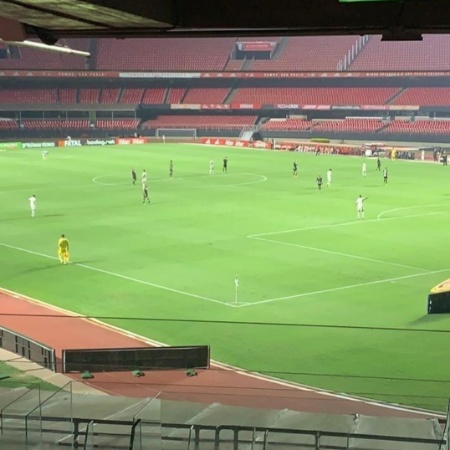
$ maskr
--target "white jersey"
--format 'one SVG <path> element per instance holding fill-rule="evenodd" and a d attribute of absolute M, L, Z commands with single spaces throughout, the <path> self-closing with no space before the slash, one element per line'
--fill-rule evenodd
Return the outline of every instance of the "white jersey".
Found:
<path fill-rule="evenodd" d="M 147 174 L 148 173 L 144 172 L 142 174 L 142 183 L 146 183 L 147 181 Z"/>
<path fill-rule="evenodd" d="M 327 181 L 330 182 L 331 182 L 332 176 L 332 172 L 333 171 L 329 170 L 327 172 Z"/>
<path fill-rule="evenodd" d="M 29 198 L 30 207 L 32 210 L 36 208 L 36 197 L 33 196 Z"/>
<path fill-rule="evenodd" d="M 214 169 L 214 162 L 212 159 L 210 162 L 210 169 Z"/>
<path fill-rule="evenodd" d="M 363 209 L 364 201 L 365 199 L 361 197 L 358 197 L 356 200 L 356 205 L 357 211 L 362 211 Z"/>
<path fill-rule="evenodd" d="M 362 172 L 365 173 L 367 169 L 366 167 L 366 163 L 363 163 L 362 166 Z"/>

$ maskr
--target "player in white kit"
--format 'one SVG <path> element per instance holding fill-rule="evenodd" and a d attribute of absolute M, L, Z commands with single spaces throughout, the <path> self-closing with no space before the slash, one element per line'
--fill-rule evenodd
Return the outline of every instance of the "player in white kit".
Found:
<path fill-rule="evenodd" d="M 142 184 L 143 186 L 147 184 L 147 174 L 145 170 L 144 169 L 141 176 Z"/>
<path fill-rule="evenodd" d="M 358 219 L 364 219 L 364 201 L 368 198 L 363 198 L 362 195 L 358 195 L 360 196 L 356 199 L 355 205 L 356 203 L 357 215 Z"/>
<path fill-rule="evenodd" d="M 31 217 L 35 217 L 36 209 L 36 197 L 37 196 L 33 195 L 29 198 L 29 202 L 31 211 Z"/>
<path fill-rule="evenodd" d="M 327 172 L 327 187 L 330 187 L 331 186 L 332 178 L 332 169 L 329 169 Z"/>
<path fill-rule="evenodd" d="M 367 176 L 367 166 L 365 162 L 363 162 L 362 167 L 362 175 L 363 177 Z"/>

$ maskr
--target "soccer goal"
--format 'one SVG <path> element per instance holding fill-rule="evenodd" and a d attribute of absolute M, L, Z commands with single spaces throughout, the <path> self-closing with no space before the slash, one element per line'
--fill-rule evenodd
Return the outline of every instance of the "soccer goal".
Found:
<path fill-rule="evenodd" d="M 162 139 L 187 139 L 185 138 L 192 139 L 197 139 L 197 130 L 192 128 L 183 128 L 179 129 L 165 128 L 157 128 L 156 131 L 156 137 Z"/>

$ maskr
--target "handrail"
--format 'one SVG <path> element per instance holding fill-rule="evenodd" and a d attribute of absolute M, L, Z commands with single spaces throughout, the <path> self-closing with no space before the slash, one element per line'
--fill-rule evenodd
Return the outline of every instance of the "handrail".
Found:
<path fill-rule="evenodd" d="M 342 438 L 346 440 L 351 439 L 360 439 L 399 442 L 416 443 L 437 445 L 446 443 L 446 436 L 440 439 L 407 437 L 361 433 L 335 432 L 331 431 L 303 430 L 284 428 L 279 428 L 237 425 L 220 425 L 222 426 L 179 423 L 161 423 L 162 428 L 193 429 L 198 436 L 201 431 L 215 431 L 214 442 L 217 449 L 220 442 L 220 435 L 222 431 L 231 431 L 238 433 L 246 431 L 264 433 L 267 437 L 268 433 L 275 434 L 288 434 L 295 435 L 312 436 L 316 439 L 327 437 L 331 437 Z M 134 426 L 138 421 L 99 419 L 52 417 L 47 416 L 42 418 L 42 422 L 69 422 L 73 421 L 77 425 L 89 423 L 111 425 Z M 23 418 L 23 415 L 17 414 L 4 414 L 2 417 L 16 419 Z M 144 424 L 159 423 L 159 422 L 137 420 Z M 180 440 L 177 438 L 173 438 L 165 436 L 161 439 L 168 440 Z M 48 432 L 60 433 L 60 430 L 44 430 Z M 113 433 L 105 433 L 99 432 L 98 435 L 113 435 Z M 77 434 L 82 435 L 86 434 L 84 431 Z"/>
<path fill-rule="evenodd" d="M 21 395 L 16 398 L 6 405 L 0 410 L 0 434 L 3 434 L 3 414 L 4 410 L 13 404 L 21 399 L 26 395 L 27 395 L 31 392 L 36 389 L 40 392 L 41 388 L 39 384 L 30 385 L 32 386 L 32 387 Z"/>
<path fill-rule="evenodd" d="M 40 410 L 40 416 L 39 414 L 41 425 L 41 430 L 42 428 L 42 406 L 51 399 L 57 394 L 64 390 L 67 386 L 71 386 L 72 382 L 70 381 L 52 394 L 45 400 L 43 402 L 39 402 L 39 404 L 25 415 L 25 437 L 27 440 L 28 434 L 28 419 L 31 414 L 37 409 L 39 408 Z"/>
<path fill-rule="evenodd" d="M 132 424 L 130 438 L 129 450 L 133 450 L 135 435 L 135 430 L 137 426 L 137 425 L 141 423 L 141 419 L 137 419 L 139 420 L 134 421 L 133 426 Z"/>

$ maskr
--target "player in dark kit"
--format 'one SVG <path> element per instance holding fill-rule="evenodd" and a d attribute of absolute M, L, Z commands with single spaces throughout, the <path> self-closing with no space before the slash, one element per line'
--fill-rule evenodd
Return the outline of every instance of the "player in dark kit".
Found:
<path fill-rule="evenodd" d="M 150 201 L 148 193 L 148 186 L 145 184 L 143 187 L 143 203 L 144 205 L 147 200 L 148 205 L 149 203 L 150 205 Z"/>
<path fill-rule="evenodd" d="M 132 169 L 131 172 L 131 176 L 133 185 L 135 185 L 137 177 L 135 169 Z"/>
<path fill-rule="evenodd" d="M 383 171 L 384 184 L 387 184 L 388 182 L 388 170 L 386 167 Z"/>
<path fill-rule="evenodd" d="M 381 171 L 381 162 L 379 156 L 377 159 L 377 170 L 380 171 Z"/>
<path fill-rule="evenodd" d="M 170 160 L 169 169 L 169 176 L 172 177 L 173 177 L 173 162 L 174 161 Z"/>
<path fill-rule="evenodd" d="M 322 175 L 319 175 L 316 180 L 317 180 L 318 189 L 321 190 L 322 184 L 323 184 L 323 180 L 321 176 Z"/>
<path fill-rule="evenodd" d="M 226 173 L 227 173 L 227 170 L 228 160 L 226 156 L 223 160 L 223 172 Z"/>
<path fill-rule="evenodd" d="M 298 173 L 298 169 L 297 164 L 296 162 L 293 162 L 293 176 L 296 177 L 297 177 Z"/>

